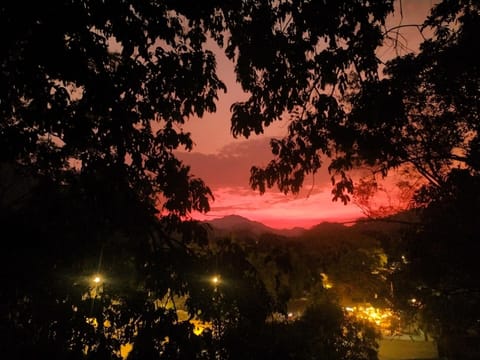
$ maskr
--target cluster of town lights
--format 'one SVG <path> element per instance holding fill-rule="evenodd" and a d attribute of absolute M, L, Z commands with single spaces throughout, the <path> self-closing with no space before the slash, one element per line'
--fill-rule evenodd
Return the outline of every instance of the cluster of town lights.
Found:
<path fill-rule="evenodd" d="M 365 320 L 370 322 L 374 324 L 381 330 L 387 331 L 392 329 L 395 320 L 398 320 L 398 316 L 392 310 L 387 308 L 383 309 L 370 306 L 355 306 L 351 307 L 345 307 L 345 310 L 351 315 L 358 319 Z"/>

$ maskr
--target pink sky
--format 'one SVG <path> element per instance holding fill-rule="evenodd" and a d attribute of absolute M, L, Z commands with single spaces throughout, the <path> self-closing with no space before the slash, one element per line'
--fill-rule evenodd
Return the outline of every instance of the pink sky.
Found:
<path fill-rule="evenodd" d="M 353 204 L 344 205 L 340 202 L 332 202 L 330 178 L 325 168 L 315 177 L 313 182 L 311 178 L 299 195 L 285 195 L 274 188 L 261 195 L 249 188 L 250 167 L 266 165 L 271 158 L 268 144 L 269 138 L 285 135 L 287 123 L 278 122 L 265 129 L 265 134 L 244 139 L 233 139 L 230 132 L 230 104 L 246 99 L 246 95 L 242 92 L 240 85 L 236 83 L 232 64 L 223 54 L 217 52 L 217 68 L 221 79 L 225 82 L 228 90 L 226 94 L 221 94 L 217 107 L 217 113 L 207 114 L 201 119 L 193 119 L 184 126 L 184 130 L 191 132 L 196 147 L 189 153 L 179 153 L 179 157 L 187 164 L 191 166 L 192 174 L 202 178 L 213 191 L 216 200 L 211 203 L 211 211 L 207 214 L 193 214 L 194 218 L 205 220 L 234 214 L 258 221 L 275 228 L 310 227 L 324 221 L 350 221 L 363 216 L 360 208 Z M 398 14 L 390 20 L 392 26 L 402 24 L 421 24 L 434 0 L 402 0 L 403 18 Z M 416 49 L 420 38 L 418 31 L 413 28 L 404 28 L 403 33 L 407 40 L 409 49 Z M 396 54 L 390 46 L 379 50 L 379 56 L 383 61 Z"/>
<path fill-rule="evenodd" d="M 191 166 L 192 174 L 201 178 L 210 186 L 213 191 L 215 199 L 211 204 L 211 211 L 206 215 L 194 214 L 194 218 L 204 220 L 234 214 L 258 221 L 275 228 L 309 227 L 324 221 L 351 221 L 362 215 L 360 209 L 354 205 L 344 205 L 339 202 L 332 202 L 331 185 L 327 170 L 322 168 L 315 176 L 314 187 L 312 179 L 308 179 L 303 190 L 297 195 L 285 195 L 274 188 L 261 195 L 256 191 L 251 190 L 249 186 L 249 176 L 251 164 L 265 165 L 270 157 L 268 142 L 268 137 L 259 137 L 255 139 L 233 142 L 224 146 L 219 152 L 210 154 L 195 152 L 179 154 L 179 157 Z"/>

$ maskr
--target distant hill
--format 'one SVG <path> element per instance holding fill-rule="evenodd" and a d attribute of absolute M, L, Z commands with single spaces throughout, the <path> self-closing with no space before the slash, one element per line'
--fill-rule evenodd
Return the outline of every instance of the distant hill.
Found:
<path fill-rule="evenodd" d="M 210 231 L 215 237 L 232 236 L 245 239 L 250 238 L 266 241 L 276 241 L 281 239 L 302 243 L 308 247 L 318 248 L 330 245 L 349 244 L 355 247 L 362 247 L 366 248 L 377 245 L 379 239 L 396 233 L 408 223 L 415 223 L 415 216 L 410 211 L 403 214 L 399 214 L 380 220 L 363 220 L 351 226 L 347 226 L 341 223 L 329 222 L 324 222 L 314 226 L 308 230 L 303 228 L 283 229 L 276 229 L 269 227 L 258 221 L 253 221 L 241 216 L 235 215 L 231 215 L 205 222 L 210 226 Z"/>
<path fill-rule="evenodd" d="M 352 228 L 344 225 L 340 223 L 328 222 L 324 222 L 314 226 L 308 230 L 301 236 L 302 240 L 316 243 L 342 241 L 348 240 L 351 236 Z"/>
<path fill-rule="evenodd" d="M 299 227 L 291 229 L 275 229 L 267 226 L 257 221 L 253 221 L 244 217 L 237 215 L 230 215 L 205 222 L 210 225 L 218 234 L 225 235 L 229 235 L 233 233 L 238 234 L 238 233 L 250 235 L 256 237 L 266 234 L 273 234 L 288 237 L 297 237 L 303 235 L 306 231 L 305 229 Z"/>

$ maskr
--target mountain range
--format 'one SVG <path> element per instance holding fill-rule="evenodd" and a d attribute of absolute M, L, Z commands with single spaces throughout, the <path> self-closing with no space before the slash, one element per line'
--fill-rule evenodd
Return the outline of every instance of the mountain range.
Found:
<path fill-rule="evenodd" d="M 247 218 L 237 215 L 229 215 L 224 217 L 211 220 L 207 222 L 210 226 L 218 232 L 227 233 L 238 233 L 236 232 L 249 233 L 252 235 L 257 236 L 264 234 L 274 234 L 289 237 L 295 237 L 303 235 L 307 230 L 303 228 L 299 227 L 288 229 L 277 229 L 269 227 L 260 222 L 251 220 Z"/>
<path fill-rule="evenodd" d="M 267 238 L 280 240 L 306 242 L 313 246 L 330 244 L 349 243 L 356 246 L 371 246 L 376 242 L 374 233 L 392 234 L 398 231 L 407 224 L 415 222 L 415 214 L 410 212 L 405 212 L 381 219 L 360 221 L 350 226 L 347 226 L 341 223 L 329 222 L 323 222 L 308 229 L 298 227 L 290 229 L 277 229 L 269 227 L 258 221 L 253 221 L 241 216 L 235 215 L 229 215 L 222 218 L 215 219 L 205 222 L 209 225 L 211 234 L 215 237 L 224 237 L 251 238 Z"/>

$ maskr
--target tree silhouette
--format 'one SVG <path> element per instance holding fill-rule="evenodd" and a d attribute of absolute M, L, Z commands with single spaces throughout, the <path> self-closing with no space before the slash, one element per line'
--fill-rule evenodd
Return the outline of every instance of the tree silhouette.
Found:
<path fill-rule="evenodd" d="M 1 290 L 3 334 L 1 351 L 11 357 L 118 358 L 121 344 L 134 343 L 130 358 L 201 358 L 210 355 L 214 338 L 192 336 L 191 323 L 179 321 L 176 312 L 157 302 L 175 295 L 190 296 L 190 316 L 209 310 L 208 300 L 212 290 L 195 282 L 210 259 L 203 230 L 184 220 L 193 210 L 208 211 L 211 192 L 202 180 L 192 177 L 187 166 L 175 157 L 176 148 L 193 149 L 192 137 L 181 128 L 190 117 L 214 111 L 219 92 L 227 90 L 216 74 L 215 55 L 205 47 L 208 37 L 214 40 L 234 62 L 237 78 L 250 98 L 232 105 L 232 132 L 235 137 L 257 133 L 287 112 L 291 115 L 288 138 L 272 141 L 272 152 L 278 157 L 264 169 L 252 168 L 252 186 L 263 190 L 277 183 L 282 191 L 298 191 L 306 174 L 313 173 L 322 165 L 321 154 L 335 157 L 330 169 L 340 176 L 335 196 L 345 201 L 352 186 L 346 171 L 363 162 L 384 171 L 409 161 L 434 184 L 444 180 L 453 161 L 461 161 L 470 171 L 477 171 L 477 119 L 478 87 L 470 80 L 478 75 L 478 67 L 467 52 L 479 45 L 471 37 L 478 23 L 478 5 L 474 2 L 441 2 L 428 24 L 437 28 L 436 39 L 424 44 L 421 55 L 401 58 L 387 65 L 387 79 L 380 80 L 375 52 L 387 35 L 384 18 L 393 10 L 393 0 L 315 1 L 263 2 L 254 0 L 227 2 L 69 0 L 44 4 L 18 1 L 0 4 L 0 65 L 0 158 L 3 176 L 14 180 L 2 188 L 1 222 L 8 237 L 4 244 L 2 268 L 5 280 Z M 262 321 L 272 305 L 263 284 L 237 247 L 226 248 L 225 254 L 237 268 L 228 268 L 242 286 L 224 294 L 232 333 L 238 335 Z M 91 274 L 99 269 L 107 275 L 101 286 L 87 282 Z M 451 54 L 462 54 L 463 68 L 454 69 Z M 456 19 L 460 27 L 451 33 L 443 29 Z M 229 345 L 225 342 L 223 356 L 228 357 Z M 418 141 L 417 131 L 423 136 L 429 143 Z M 352 107 L 348 112 L 339 97 Z M 460 146 L 465 153 L 451 152 Z M 10 185 L 19 186 L 11 194 Z M 247 287 L 249 298 L 241 292 Z"/>
<path fill-rule="evenodd" d="M 360 96 L 357 104 L 363 104 L 354 120 L 358 123 L 363 110 L 367 114 L 376 109 L 374 103 L 397 103 L 389 106 L 391 110 L 398 109 L 397 113 L 386 110 L 378 116 L 377 129 L 384 129 L 388 123 L 381 119 L 389 119 L 387 130 L 367 130 L 372 144 L 379 144 L 385 156 L 379 157 L 383 171 L 405 164 L 412 165 L 428 182 L 416 193 L 413 206 L 420 210 L 421 226 L 416 226 L 406 238 L 402 252 L 392 259 L 402 264 L 400 271 L 395 273 L 394 277 L 399 303 L 403 309 L 415 310 L 424 329 L 439 337 L 441 355 L 465 358 L 478 357 L 478 351 L 454 344 L 469 333 L 478 333 L 478 324 L 468 320 L 478 318 L 476 306 L 478 302 L 478 280 L 472 276 L 476 265 L 471 255 L 476 253 L 478 213 L 478 196 L 476 188 L 480 174 L 478 164 L 478 131 L 479 121 L 477 108 L 479 103 L 479 68 L 472 56 L 479 43 L 473 38 L 480 25 L 480 6 L 475 2 L 455 2 L 445 1 L 435 7 L 425 24 L 434 30 L 434 38 L 422 44 L 419 54 L 396 59 L 386 66 L 387 79 L 374 86 L 366 96 Z M 400 260 L 401 254 L 408 260 L 407 265 Z M 412 305 L 411 299 L 417 300 Z"/>
<path fill-rule="evenodd" d="M 394 287 L 394 299 L 396 307 L 416 322 L 417 326 L 430 336 L 435 337 L 439 344 L 440 355 L 467 358 L 476 358 L 479 351 L 464 343 L 466 338 L 471 337 L 474 343 L 478 332 L 478 321 L 479 281 L 475 275 L 477 266 L 478 213 L 479 199 L 478 189 L 479 181 L 478 176 L 473 176 L 466 170 L 457 170 L 452 171 L 441 188 L 433 187 L 425 189 L 417 195 L 418 202 L 429 204 L 421 209 L 422 225 L 409 230 L 397 244 L 398 248 L 390 252 L 390 262 L 398 264 L 390 277 Z"/>
<path fill-rule="evenodd" d="M 248 89 L 254 94 L 247 102 L 233 106 L 232 130 L 234 134 L 247 136 L 252 132 L 261 132 L 262 128 L 287 112 L 291 118 L 286 138 L 271 140 L 271 147 L 274 158 L 264 169 L 254 166 L 251 171 L 251 186 L 262 193 L 275 185 L 283 192 L 298 192 L 306 176 L 317 172 L 326 156 L 331 159 L 329 169 L 334 186 L 332 199 L 349 202 L 355 187 L 349 171 L 361 167 L 369 167 L 373 173 L 385 176 L 393 170 L 407 169 L 421 175 L 425 182 L 414 198 L 413 207 L 419 208 L 420 219 L 403 250 L 410 262 L 401 267 L 410 269 L 398 286 L 404 290 L 405 300 L 414 297 L 421 302 L 425 318 L 446 338 L 464 334 L 466 328 L 478 333 L 477 327 L 467 319 L 478 319 L 474 304 L 478 304 L 478 283 L 471 275 L 474 267 L 471 256 L 476 253 L 476 211 L 478 199 L 474 189 L 479 177 L 479 124 L 478 109 L 480 94 L 478 61 L 475 56 L 479 43 L 476 38 L 480 24 L 480 7 L 478 1 L 453 1 L 445 0 L 435 5 L 425 23 L 418 28 L 422 31 L 429 29 L 432 35 L 421 44 L 419 52 L 397 57 L 381 66 L 372 51 L 395 30 L 382 28 L 382 21 L 359 29 L 367 31 L 339 40 L 337 34 L 323 45 L 297 53 L 296 61 L 290 61 L 289 53 L 271 41 L 271 45 L 262 59 Z M 350 52 L 360 38 L 372 46 L 371 52 L 361 52 L 352 57 Z M 297 17 L 291 16 L 291 35 L 297 32 Z M 275 70 L 282 69 L 283 82 L 275 82 Z M 264 58 L 273 53 L 269 62 Z M 276 64 L 296 64 L 291 67 Z M 394 261 L 400 262 L 400 252 Z"/>
<path fill-rule="evenodd" d="M 474 37 L 478 24 L 478 4 L 468 1 L 453 2 L 445 0 L 433 8 L 431 15 L 422 27 L 432 29 L 434 36 L 422 44 L 419 53 L 400 56 L 385 64 L 384 77 L 379 76 L 379 61 L 372 57 L 370 71 L 365 74 L 349 67 L 344 71 L 338 70 L 330 83 L 331 87 L 324 89 L 320 80 L 311 83 L 311 94 L 291 109 L 291 120 L 288 137 L 278 140 L 272 140 L 272 149 L 275 159 L 264 168 L 252 167 L 251 185 L 263 192 L 266 188 L 276 185 L 285 192 L 298 190 L 307 174 L 315 173 L 322 164 L 323 155 L 333 158 L 329 168 L 336 186 L 333 198 L 348 202 L 353 191 L 353 182 L 348 173 L 353 167 L 370 166 L 374 172 L 385 175 L 391 170 L 403 166 L 414 167 L 432 186 L 441 186 L 451 169 L 460 166 L 478 172 L 477 160 L 478 94 L 478 67 L 472 55 L 478 44 Z M 321 52 L 325 57 L 329 52 L 328 47 Z M 389 36 L 386 28 L 384 35 Z"/>

